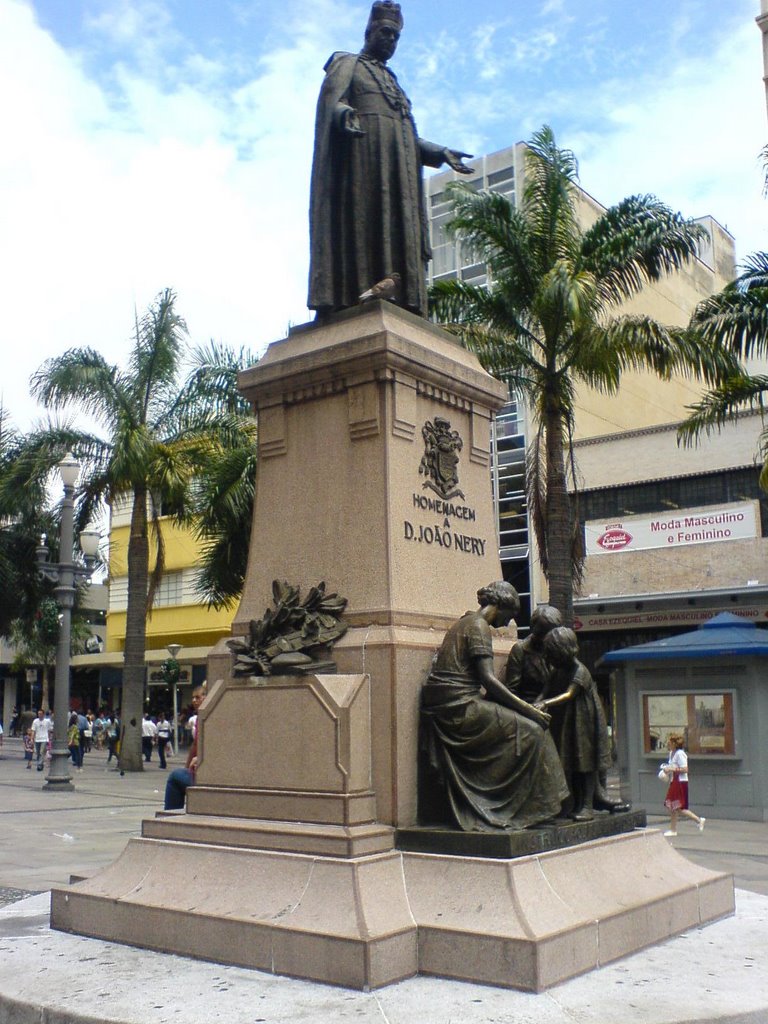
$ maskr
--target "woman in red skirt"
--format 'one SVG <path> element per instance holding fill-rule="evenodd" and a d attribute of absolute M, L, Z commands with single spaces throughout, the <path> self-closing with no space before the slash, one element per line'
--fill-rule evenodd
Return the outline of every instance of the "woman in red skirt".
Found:
<path fill-rule="evenodd" d="M 673 837 L 677 835 L 677 820 L 679 815 L 689 818 L 697 824 L 699 831 L 703 831 L 706 819 L 698 816 L 688 808 L 688 759 L 683 747 L 684 741 L 681 735 L 670 735 L 668 742 L 669 757 L 667 764 L 662 766 L 667 775 L 671 779 L 665 800 L 665 806 L 669 809 L 671 816 L 670 829 L 663 834 L 668 837 Z"/>

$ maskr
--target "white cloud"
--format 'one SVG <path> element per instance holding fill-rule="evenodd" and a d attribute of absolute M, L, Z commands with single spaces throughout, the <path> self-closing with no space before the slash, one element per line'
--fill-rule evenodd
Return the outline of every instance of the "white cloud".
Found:
<path fill-rule="evenodd" d="M 288 322 L 306 320 L 307 208 L 314 110 L 324 62 L 334 49 L 358 49 L 369 5 L 341 0 L 286 0 L 276 28 L 265 18 L 263 4 L 229 2 L 227 12 L 238 11 L 243 39 L 196 46 L 181 36 L 163 0 L 101 0 L 74 49 L 66 50 L 36 23 L 29 0 L 0 0 L 0 128 L 6 143 L 0 150 L 0 276 L 7 298 L 0 323 L 0 344 L 6 357 L 1 385 L 4 401 L 22 427 L 34 416 L 26 380 L 45 358 L 74 345 L 92 345 L 119 363 L 129 346 L 134 302 L 141 312 L 161 288 L 174 287 L 195 341 L 216 339 L 257 350 L 283 334 Z M 684 58 L 690 7 L 682 3 L 670 39 L 682 49 L 663 77 L 636 52 L 615 52 L 606 46 L 610 25 L 595 14 L 588 28 L 575 34 L 570 4 L 527 4 L 505 6 L 462 37 L 450 16 L 431 36 L 417 28 L 406 36 L 394 66 L 415 103 L 417 120 L 426 137 L 480 154 L 513 143 L 548 122 L 581 159 L 583 184 L 604 203 L 636 191 L 653 191 L 688 215 L 710 213 L 736 233 L 741 253 L 764 246 L 768 203 L 761 199 L 758 153 L 766 138 L 759 34 L 750 19 L 713 51 Z M 588 81 L 591 59 L 601 78 Z M 536 16 L 521 22 L 526 5 Z"/>
<path fill-rule="evenodd" d="M 107 92 L 87 77 L 80 59 L 65 51 L 35 23 L 26 2 L 0 0 L 0 90 L 15 102 L 3 104 L 0 122 L 5 138 L 15 143 L 0 152 L 0 227 L 4 241 L 0 263 L 0 275 L 7 297 L 0 334 L 3 353 L 15 353 L 4 367 L 1 397 L 20 427 L 36 415 L 27 394 L 27 379 L 43 360 L 71 346 L 93 345 L 115 362 L 122 362 L 130 339 L 134 302 L 141 312 L 159 290 L 169 285 L 178 292 L 178 307 L 198 342 L 210 337 L 258 350 L 285 333 L 288 322 L 306 320 L 306 212 L 314 103 L 327 51 L 323 27 L 314 36 L 306 19 L 296 47 L 275 50 L 258 66 L 255 76 L 235 94 L 209 88 L 205 76 L 170 89 L 124 62 L 111 78 Z M 125 39 L 142 34 L 127 5 L 122 20 L 100 20 L 99 27 Z"/>
<path fill-rule="evenodd" d="M 749 22 L 724 40 L 713 52 L 678 60 L 665 79 L 649 76 L 639 83 L 634 96 L 629 96 L 625 85 L 617 81 L 615 90 L 604 89 L 593 112 L 602 130 L 570 132 L 567 141 L 580 156 L 582 183 L 602 202 L 612 202 L 630 193 L 651 191 L 688 216 L 712 215 L 735 235 L 739 255 L 767 247 L 768 205 L 760 196 L 761 180 L 758 156 L 767 136 L 759 34 Z"/>

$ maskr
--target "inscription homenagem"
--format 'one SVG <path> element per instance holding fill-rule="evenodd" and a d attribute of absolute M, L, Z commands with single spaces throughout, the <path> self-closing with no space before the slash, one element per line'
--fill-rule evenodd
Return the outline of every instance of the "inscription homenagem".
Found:
<path fill-rule="evenodd" d="M 436 416 L 433 421 L 427 420 L 422 430 L 426 449 L 419 465 L 419 474 L 428 476 L 421 489 L 431 489 L 438 497 L 413 491 L 412 502 L 415 518 L 403 520 L 403 537 L 406 541 L 425 545 L 430 548 L 484 558 L 488 540 L 465 531 L 466 525 L 477 522 L 476 510 L 469 505 L 450 499 L 466 497 L 459 487 L 458 465 L 463 443 L 458 431 L 451 429 L 450 421 Z M 415 517 L 421 512 L 440 517 L 440 521 L 417 522 Z"/>
<path fill-rule="evenodd" d="M 476 515 L 475 510 L 470 507 L 462 505 L 457 505 L 451 502 L 433 498 L 415 493 L 413 495 L 413 506 L 425 511 L 429 511 L 445 517 L 453 517 L 469 521 L 476 521 Z"/>

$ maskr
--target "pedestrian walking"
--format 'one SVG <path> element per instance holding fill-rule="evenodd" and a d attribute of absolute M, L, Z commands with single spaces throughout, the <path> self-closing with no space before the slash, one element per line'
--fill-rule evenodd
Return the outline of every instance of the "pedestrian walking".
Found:
<path fill-rule="evenodd" d="M 109 721 L 107 727 L 107 733 L 108 751 L 107 764 L 111 761 L 114 756 L 117 761 L 119 757 L 120 720 L 118 712 L 115 712 L 113 716 Z"/>
<path fill-rule="evenodd" d="M 669 786 L 665 800 L 665 805 L 671 814 L 670 829 L 663 834 L 668 837 L 675 837 L 677 833 L 677 827 L 678 815 L 696 822 L 699 831 L 703 831 L 706 819 L 697 815 L 689 809 L 688 792 L 688 758 L 684 748 L 684 738 L 680 735 L 674 734 L 669 737 L 668 744 L 669 756 L 668 761 L 660 767 L 670 780 Z"/>
<path fill-rule="evenodd" d="M 69 719 L 67 735 L 68 748 L 72 759 L 73 764 L 77 771 L 82 771 L 82 765 L 80 749 L 80 744 L 81 740 L 78 716 L 76 712 L 72 712 Z"/>
<path fill-rule="evenodd" d="M 34 743 L 31 730 L 23 734 L 24 758 L 26 762 L 26 768 L 31 769 L 34 756 Z"/>
<path fill-rule="evenodd" d="M 154 742 L 157 735 L 157 728 L 147 712 L 144 716 L 142 723 L 142 750 L 145 762 L 150 762 Z"/>
<path fill-rule="evenodd" d="M 86 715 L 81 712 L 77 712 L 78 726 L 80 734 L 79 753 L 80 763 L 79 767 L 82 768 L 84 760 L 84 755 L 86 751 L 86 732 L 89 728 L 89 724 Z"/>
<path fill-rule="evenodd" d="M 171 729 L 171 724 L 166 717 L 164 711 L 161 711 L 156 725 L 157 737 L 157 747 L 160 764 L 160 769 L 166 769 L 167 765 L 166 760 L 166 750 L 170 739 Z"/>
<path fill-rule="evenodd" d="M 34 743 L 35 756 L 38 771 L 43 771 L 52 724 L 50 717 L 45 715 L 43 710 L 39 709 L 36 718 L 33 720 L 30 732 Z"/>

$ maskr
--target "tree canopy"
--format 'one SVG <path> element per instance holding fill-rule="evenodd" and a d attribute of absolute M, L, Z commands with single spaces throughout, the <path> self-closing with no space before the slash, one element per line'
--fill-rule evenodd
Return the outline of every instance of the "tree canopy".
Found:
<path fill-rule="evenodd" d="M 123 742 L 120 765 L 128 770 L 142 770 L 141 725 L 145 677 L 146 622 L 165 566 L 161 512 L 186 525 L 194 513 L 197 482 L 205 477 L 208 465 L 240 437 L 242 404 L 232 387 L 221 386 L 236 379 L 230 360 L 219 372 L 199 358 L 187 364 L 187 326 L 176 310 L 174 293 L 166 288 L 135 324 L 133 343 L 124 369 L 109 363 L 92 348 L 74 348 L 46 362 L 32 378 L 32 392 L 51 412 L 74 411 L 90 416 L 101 432 L 79 430 L 72 420 L 54 419 L 30 433 L 15 464 L 17 482 L 41 478 L 69 449 L 83 466 L 78 492 L 78 522 L 82 526 L 91 520 L 103 505 L 125 495 L 131 496 L 130 532 L 127 555 L 128 587 L 122 697 Z M 150 546 L 154 547 L 154 568 L 150 574 Z"/>
<path fill-rule="evenodd" d="M 718 386 L 707 391 L 700 401 L 690 406 L 690 415 L 678 430 L 678 437 L 683 443 L 689 444 L 737 419 L 747 410 L 758 410 L 762 415 L 768 387 L 768 375 L 759 373 L 749 374 L 742 365 L 743 361 L 768 358 L 768 252 L 757 252 L 746 259 L 741 273 L 726 288 L 699 304 L 694 312 L 689 325 L 692 337 L 701 339 L 707 345 L 722 345 L 738 363 L 737 367 Z M 760 476 L 760 487 L 768 492 L 768 427 L 761 431 L 760 450 L 763 464 Z"/>
<path fill-rule="evenodd" d="M 586 229 L 579 212 L 578 167 L 574 153 L 558 147 L 552 130 L 545 125 L 528 143 L 520 205 L 493 191 L 477 191 L 459 182 L 449 187 L 455 214 L 448 227 L 488 270 L 488 287 L 455 280 L 436 281 L 431 293 L 432 313 L 477 354 L 484 367 L 524 398 L 537 426 L 527 454 L 528 503 L 543 570 L 549 582 L 549 601 L 561 610 L 567 623 L 572 620 L 574 584 L 578 584 L 583 549 L 577 518 L 568 493 L 568 473 L 575 490 L 572 445 L 577 385 L 582 384 L 608 395 L 616 392 L 626 369 L 647 369 L 664 379 L 680 373 L 714 384 L 734 369 L 733 359 L 718 346 L 702 345 L 685 329 L 664 325 L 647 315 L 623 313 L 621 307 L 647 284 L 675 272 L 694 258 L 704 230 L 650 195 L 630 196 L 604 212 Z"/>

